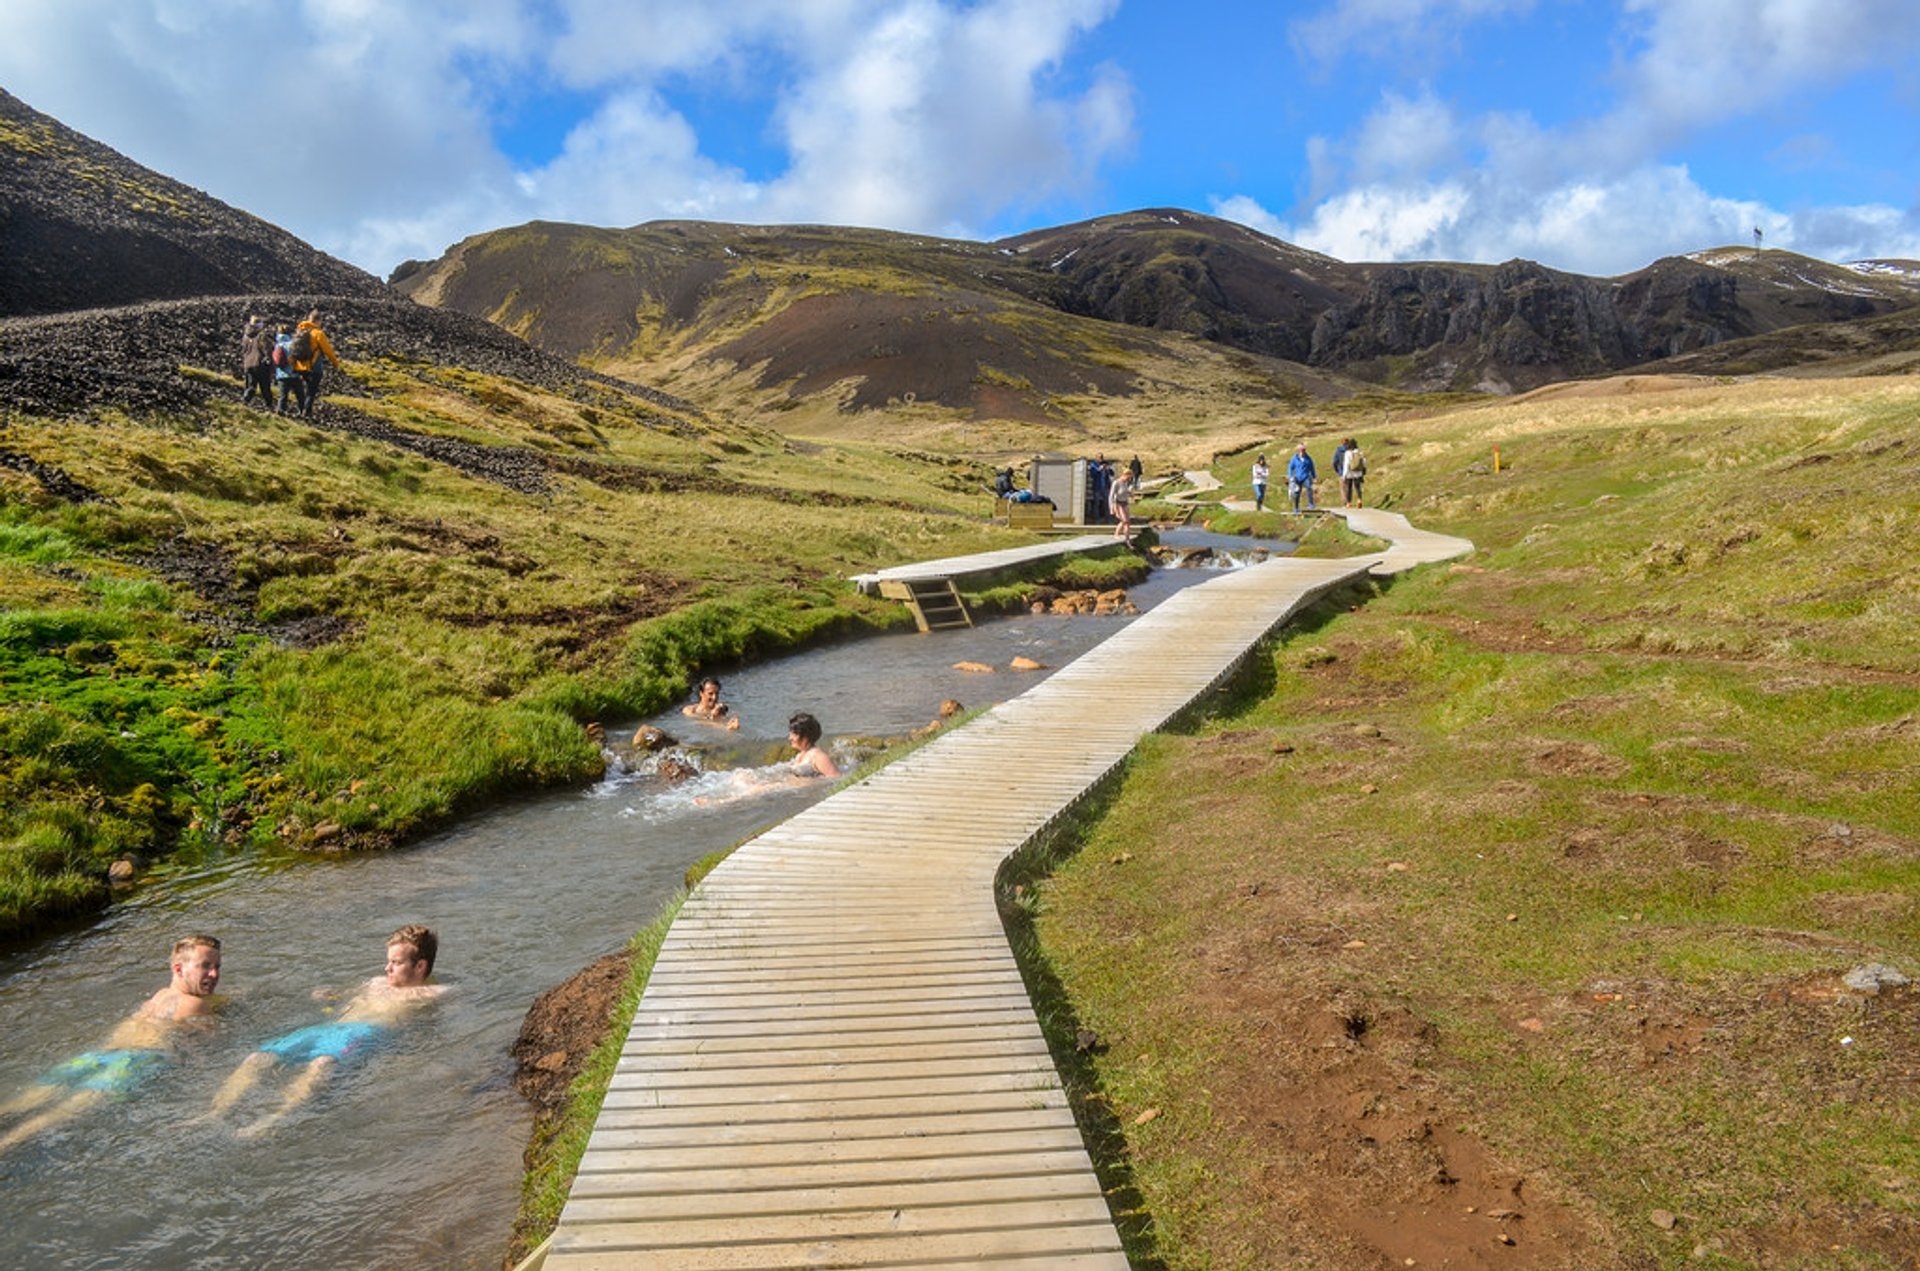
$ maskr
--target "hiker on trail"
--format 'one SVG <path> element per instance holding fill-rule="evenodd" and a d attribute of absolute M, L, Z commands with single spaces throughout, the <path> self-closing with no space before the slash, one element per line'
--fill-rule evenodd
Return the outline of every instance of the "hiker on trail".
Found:
<path fill-rule="evenodd" d="M 1313 461 L 1308 453 L 1306 445 L 1302 442 L 1298 444 L 1294 456 L 1290 459 L 1288 468 L 1289 490 L 1293 513 L 1299 513 L 1301 493 L 1305 492 L 1309 510 L 1317 510 L 1314 489 L 1317 473 Z"/>
<path fill-rule="evenodd" d="M 1114 538 L 1130 542 L 1131 531 L 1130 508 L 1132 492 L 1132 479 L 1130 471 L 1123 469 L 1116 477 L 1109 491 L 1107 507 L 1116 520 Z"/>
<path fill-rule="evenodd" d="M 242 1130 L 242 1137 L 252 1137 L 269 1129 L 312 1095 L 334 1069 L 366 1052 L 392 1032 L 406 1016 L 447 992 L 444 986 L 429 983 L 437 951 L 437 935 L 423 925 L 403 926 L 387 938 L 385 973 L 369 980 L 335 1018 L 296 1030 L 263 1045 L 230 1076 L 217 1093 L 208 1114 L 215 1117 L 233 1106 L 276 1065 L 283 1062 L 303 1064 L 278 1108 Z"/>
<path fill-rule="evenodd" d="M 721 684 L 716 678 L 710 676 L 702 679 L 696 689 L 696 700 L 682 708 L 683 715 L 723 726 L 729 730 L 738 730 L 741 726 L 741 721 L 720 698 Z"/>
<path fill-rule="evenodd" d="M 171 951 L 169 984 L 155 993 L 134 1014 L 119 1024 L 100 1049 L 86 1052 L 55 1066 L 22 1094 L 0 1106 L 0 1117 L 31 1113 L 0 1136 L 0 1152 L 73 1117 L 113 1096 L 129 1096 L 172 1059 L 176 1029 L 206 1024 L 219 1000 L 214 996 L 220 973 L 220 942 L 211 936 L 193 935 L 177 941 Z"/>
<path fill-rule="evenodd" d="M 274 337 L 274 344 L 270 354 L 274 375 L 279 391 L 279 401 L 275 409 L 277 414 L 286 414 L 289 400 L 304 408 L 305 403 L 305 379 L 294 369 L 292 345 L 293 336 L 289 327 L 282 323 Z"/>
<path fill-rule="evenodd" d="M 1264 500 L 1270 477 L 1270 469 L 1266 454 L 1261 454 L 1255 460 L 1251 470 L 1254 498 L 1257 512 L 1264 511 Z"/>
<path fill-rule="evenodd" d="M 1345 507 L 1364 507 L 1363 496 L 1363 483 L 1367 468 L 1364 456 L 1354 439 L 1348 437 L 1340 471 Z"/>
<path fill-rule="evenodd" d="M 822 727 L 814 716 L 806 712 L 796 712 L 789 719 L 789 743 L 797 752 L 790 762 L 792 770 L 797 776 L 837 778 L 842 774 L 830 755 L 818 744 L 822 735 Z"/>
<path fill-rule="evenodd" d="M 257 393 L 263 409 L 272 410 L 274 402 L 274 370 L 272 355 L 274 341 L 272 329 L 258 314 L 250 316 L 244 333 L 241 349 L 244 386 L 242 405 L 250 404 Z"/>
<path fill-rule="evenodd" d="M 1143 464 L 1136 453 L 1130 459 L 1127 466 L 1135 489 L 1139 488 L 1143 475 Z"/>
<path fill-rule="evenodd" d="M 322 381 L 322 356 L 338 371 L 341 366 L 326 334 L 318 325 L 319 313 L 317 308 L 312 310 L 296 329 L 292 343 L 293 369 L 301 375 L 304 381 L 305 394 L 302 415 L 310 415 L 319 398 Z"/>
<path fill-rule="evenodd" d="M 1348 448 L 1352 444 L 1351 439 L 1344 439 L 1336 445 L 1331 459 L 1329 469 L 1330 475 L 1337 481 L 1343 481 L 1343 468 L 1344 456 Z"/>

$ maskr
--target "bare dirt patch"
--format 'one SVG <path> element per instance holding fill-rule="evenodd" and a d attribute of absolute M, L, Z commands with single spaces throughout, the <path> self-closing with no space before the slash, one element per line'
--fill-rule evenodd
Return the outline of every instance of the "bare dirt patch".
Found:
<path fill-rule="evenodd" d="M 1293 1214 L 1289 1229 L 1236 1234 L 1249 1245 L 1244 1266 L 1445 1266 L 1471 1268 L 1566 1268 L 1620 1265 L 1599 1226 L 1578 1204 L 1556 1194 L 1545 1178 L 1500 1156 L 1464 1127 L 1470 1116 L 1423 1068 L 1435 1053 L 1436 1031 L 1414 1011 L 1349 990 L 1321 988 L 1300 993 L 1290 976 L 1235 981 L 1232 1010 L 1245 1026 L 1247 1057 L 1208 1077 L 1220 1125 L 1252 1139 L 1256 1189 L 1265 1195 L 1267 1212 Z M 1337 953 L 1337 929 L 1322 929 L 1311 943 L 1318 958 Z"/>

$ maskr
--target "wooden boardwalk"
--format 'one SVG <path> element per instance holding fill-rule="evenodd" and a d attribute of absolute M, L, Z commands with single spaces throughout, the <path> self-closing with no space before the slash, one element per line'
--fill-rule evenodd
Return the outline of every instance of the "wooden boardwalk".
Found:
<path fill-rule="evenodd" d="M 969 579 L 1015 570 L 1039 561 L 1072 553 L 1101 554 L 1122 550 L 1124 544 L 1109 532 L 1084 534 L 1069 538 L 1034 544 L 1028 544 L 964 556 L 912 563 L 854 576 L 851 581 L 864 593 L 875 594 L 883 582 L 940 579 Z"/>
<path fill-rule="evenodd" d="M 996 912 L 993 879 L 1006 856 L 1031 842 L 1125 758 L 1139 740 L 1231 674 L 1260 639 L 1322 593 L 1366 571 L 1389 572 L 1472 550 L 1466 541 L 1419 533 L 1394 514 L 1353 512 L 1355 528 L 1397 541 L 1388 554 L 1335 561 L 1276 559 L 1182 591 L 1036 687 L 776 827 L 735 852 L 696 889 L 671 927 L 556 1232 L 544 1251 L 544 1268 L 746 1268 L 967 1266 L 1124 1269 L 1128 1264 Z"/>

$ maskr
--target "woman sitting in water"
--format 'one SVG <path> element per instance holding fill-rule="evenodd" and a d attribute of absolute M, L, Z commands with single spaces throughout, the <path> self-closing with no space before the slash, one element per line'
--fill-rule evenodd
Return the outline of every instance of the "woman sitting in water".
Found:
<path fill-rule="evenodd" d="M 728 706 L 720 700 L 721 684 L 714 677 L 706 677 L 698 684 L 696 701 L 683 707 L 683 715 L 717 724 L 723 724 L 728 730 L 737 730 L 742 726 L 739 717 L 731 714 Z"/>
<path fill-rule="evenodd" d="M 822 732 L 821 724 L 808 712 L 796 712 L 789 719 L 789 741 L 797 753 L 791 762 L 792 770 L 798 775 L 806 777 L 819 776 L 835 778 L 840 777 L 840 771 L 830 755 L 818 745 Z"/>

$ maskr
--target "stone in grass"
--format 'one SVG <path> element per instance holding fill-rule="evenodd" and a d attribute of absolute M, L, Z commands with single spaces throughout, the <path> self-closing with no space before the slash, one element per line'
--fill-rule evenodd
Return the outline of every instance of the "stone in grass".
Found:
<path fill-rule="evenodd" d="M 1842 981 L 1846 988 L 1853 992 L 1868 996 L 1877 995 L 1882 988 L 1900 988 L 1911 984 L 1910 978 L 1895 968 L 1881 963 L 1869 963 L 1854 968 L 1845 974 Z"/>

